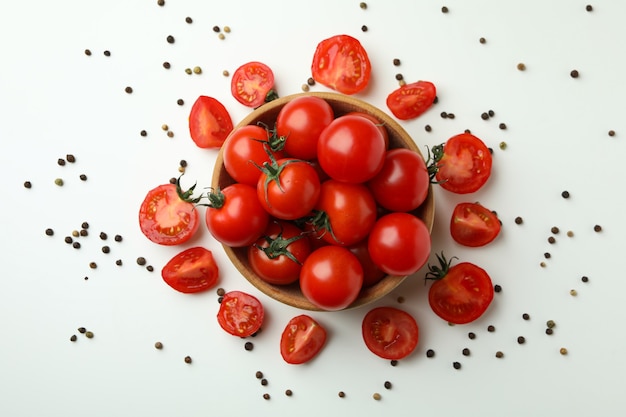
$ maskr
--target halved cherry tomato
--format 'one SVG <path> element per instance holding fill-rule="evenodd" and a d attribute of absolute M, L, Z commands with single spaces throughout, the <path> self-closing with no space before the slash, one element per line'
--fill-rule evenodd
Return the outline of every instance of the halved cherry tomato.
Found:
<path fill-rule="evenodd" d="M 171 246 L 187 242 L 196 232 L 199 226 L 199 216 L 198 211 L 192 202 L 184 200 L 185 196 L 178 185 L 172 184 L 163 184 L 149 191 L 145 197 L 139 209 L 139 222 L 142 233 L 151 241 L 158 244 Z"/>
<path fill-rule="evenodd" d="M 391 307 L 378 307 L 368 312 L 365 316 L 362 323 L 362 335 L 367 348 L 376 355 L 384 359 L 397 360 L 404 358 L 414 351 L 418 343 L 419 337 L 419 328 L 414 318 L 408 313 L 402 310 Z"/>
<path fill-rule="evenodd" d="M 490 176 L 492 168 L 492 156 L 488 148 L 480 138 L 468 133 L 464 133 L 453 136 L 444 143 L 433 148 L 434 160 L 429 167 L 429 172 L 435 172 L 435 178 L 443 188 L 454 193 L 463 194 L 475 192 L 485 184 Z"/>
<path fill-rule="evenodd" d="M 292 283 L 298 280 L 303 263 L 311 251 L 311 245 L 307 234 L 291 223 L 279 221 L 271 222 L 261 238 L 248 248 L 248 259 L 251 267 L 258 276 L 267 282 L 277 285 L 284 285 Z"/>
<path fill-rule="evenodd" d="M 312 160 L 316 158 L 317 154 L 317 143 L 320 135 L 324 128 L 330 124 L 334 118 L 334 113 L 332 108 L 324 99 L 314 96 L 302 96 L 289 101 L 280 111 L 276 120 L 276 135 L 285 139 L 285 150 L 288 155 L 295 158 L 306 160 Z"/>
<path fill-rule="evenodd" d="M 419 81 L 414 83 L 404 85 L 395 90 L 387 97 L 386 104 L 395 117 L 401 120 L 406 120 L 413 119 L 419 116 L 431 107 L 436 97 L 436 89 L 433 83 L 426 81 Z"/>
<path fill-rule="evenodd" d="M 220 148 L 226 138 L 233 129 L 233 125 L 232 120 L 227 110 L 217 99 L 206 96 L 199 96 L 192 107 L 189 118 L 189 124 L 190 136 L 197 146 L 201 148 Z"/>
<path fill-rule="evenodd" d="M 438 254 L 437 258 L 440 264 L 439 266 L 429 266 L 430 271 L 425 278 L 435 280 L 429 290 L 429 303 L 434 313 L 447 322 L 457 324 L 463 324 L 471 322 L 482 316 L 493 300 L 494 292 L 492 281 L 485 270 L 469 262 L 464 262 L 450 267 L 451 261 L 446 260 L 444 256 Z"/>
<path fill-rule="evenodd" d="M 483 246 L 489 243 L 495 239 L 501 230 L 501 224 L 496 214 L 478 203 L 460 203 L 455 206 L 452 215 L 450 225 L 450 229 L 451 235 L 456 242 L 464 246 L 475 247 Z"/>
<path fill-rule="evenodd" d="M 254 108 L 258 107 L 264 103 L 278 97 L 273 90 L 274 84 L 274 75 L 271 69 L 266 65 L 260 62 L 248 62 L 239 67 L 233 74 L 231 81 L 231 92 L 234 98 L 240 103 L 246 106 Z"/>
<path fill-rule="evenodd" d="M 264 318 L 264 309 L 260 301 L 255 297 L 249 294 L 239 291 L 231 291 L 224 295 L 218 311 L 217 318 L 219 325 L 228 333 L 235 336 L 242 337 L 250 336 L 257 332 L 262 326 Z"/>
<path fill-rule="evenodd" d="M 183 293 L 195 293 L 204 291 L 210 289 L 217 283 L 219 276 L 219 270 L 211 251 L 201 247 L 192 247 L 181 252 L 176 255 L 166 263 L 161 272 L 163 280 L 171 287 L 176 290 Z"/>
<path fill-rule="evenodd" d="M 293 318 L 289 321 L 281 336 L 280 343 L 280 351 L 281 355 L 286 362 L 290 364 L 301 364 L 309 361 L 319 353 L 325 345 L 327 334 L 325 329 L 312 318 L 307 315 L 301 315 Z"/>
<path fill-rule="evenodd" d="M 341 93 L 350 95 L 360 92 L 368 85 L 371 75 L 371 64 L 366 51 L 358 40 L 348 35 L 337 35 L 319 42 L 314 55 L 311 69 L 314 80 Z"/>

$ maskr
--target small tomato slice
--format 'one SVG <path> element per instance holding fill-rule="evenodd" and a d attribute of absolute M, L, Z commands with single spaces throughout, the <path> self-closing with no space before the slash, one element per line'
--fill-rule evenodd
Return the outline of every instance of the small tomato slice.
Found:
<path fill-rule="evenodd" d="M 436 95 L 436 89 L 433 83 L 426 81 L 419 81 L 411 84 L 406 84 L 395 90 L 388 96 L 386 102 L 387 106 L 394 115 L 396 117 L 401 120 L 407 120 L 416 118 L 426 111 L 434 102 Z"/>
<path fill-rule="evenodd" d="M 193 203 L 183 200 L 179 194 L 179 190 L 176 184 L 163 184 L 149 191 L 141 204 L 139 212 L 139 222 L 142 233 L 151 241 L 155 243 L 168 246 L 181 244 L 188 241 L 197 231 L 199 224 L 199 214 Z"/>
<path fill-rule="evenodd" d="M 174 256 L 162 269 L 162 278 L 169 286 L 178 291 L 184 293 L 195 293 L 204 291 L 210 289 L 217 283 L 219 276 L 219 270 L 211 251 L 201 247 L 192 247 L 181 252 Z"/>
<path fill-rule="evenodd" d="M 378 307 L 368 312 L 365 316 L 362 323 L 362 335 L 367 348 L 376 355 L 384 359 L 397 360 L 404 358 L 414 351 L 418 343 L 419 335 L 419 331 L 418 326 L 414 318 L 408 313 L 402 310 L 391 307 Z"/>
<path fill-rule="evenodd" d="M 197 146 L 201 148 L 219 148 L 233 129 L 233 124 L 230 115 L 226 109 L 217 99 L 206 96 L 200 96 L 195 102 L 191 110 L 189 118 L 189 124 L 190 136 Z"/>
<path fill-rule="evenodd" d="M 477 203 L 460 203 L 455 206 L 452 215 L 450 225 L 450 229 L 451 235 L 456 242 L 462 245 L 470 247 L 477 247 L 486 245 L 495 239 L 498 235 L 501 229 L 501 224 L 495 213 Z"/>
<path fill-rule="evenodd" d="M 271 69 L 266 65 L 260 62 L 248 62 L 239 67 L 234 73 L 231 80 L 231 92 L 234 98 L 240 103 L 246 106 L 254 108 L 258 107 L 267 101 L 277 98 L 273 90 L 274 84 L 274 75 Z"/>
<path fill-rule="evenodd" d="M 425 278 L 435 280 L 429 291 L 428 297 L 430 306 L 434 313 L 447 322 L 457 324 L 466 324 L 479 318 L 487 309 L 493 300 L 494 292 L 492 281 L 485 270 L 469 262 L 460 263 L 452 267 L 443 255 L 437 255 L 440 266 L 430 266 L 430 271 Z"/>
<path fill-rule="evenodd" d="M 280 343 L 280 351 L 281 355 L 285 361 L 290 364 L 301 364 L 309 361 L 321 351 L 325 344 L 327 336 L 326 330 L 308 315 L 301 315 L 293 318 L 289 321 L 281 336 Z"/>
<path fill-rule="evenodd" d="M 229 334 L 240 337 L 247 337 L 252 335 L 260 329 L 263 323 L 264 317 L 264 310 L 260 301 L 255 297 L 249 294 L 239 291 L 231 291 L 224 295 L 217 315 L 217 319 L 220 326 Z"/>
<path fill-rule="evenodd" d="M 337 35 L 320 42 L 317 46 L 313 59 L 311 69 L 314 80 L 341 93 L 350 95 L 360 92 L 368 85 L 371 75 L 371 64 L 367 53 L 359 41 L 349 35 Z"/>

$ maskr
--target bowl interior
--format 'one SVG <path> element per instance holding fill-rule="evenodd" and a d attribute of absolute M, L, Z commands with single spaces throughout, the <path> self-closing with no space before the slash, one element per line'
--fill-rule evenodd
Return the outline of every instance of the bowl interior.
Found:
<path fill-rule="evenodd" d="M 365 102 L 355 98 L 336 93 L 317 92 L 296 94 L 280 98 L 265 104 L 252 112 L 239 123 L 237 127 L 253 124 L 262 123 L 272 128 L 280 110 L 287 102 L 299 96 L 306 95 L 317 96 L 327 101 L 333 109 L 336 117 L 355 111 L 363 112 L 374 116 L 384 124 L 388 131 L 390 148 L 397 148 L 404 147 L 415 151 L 423 156 L 414 141 L 398 123 L 384 112 L 377 108 Z M 321 310 L 302 295 L 298 282 L 285 286 L 281 286 L 270 284 L 258 277 L 251 269 L 247 261 L 247 248 L 234 248 L 223 245 L 224 250 L 233 264 L 246 279 L 258 289 L 267 295 L 287 305 L 306 310 Z M 399 285 L 407 277 L 387 275 L 380 282 L 362 290 L 358 297 L 348 308 L 353 308 L 364 305 L 378 299 L 387 294 Z M 434 220 L 434 199 L 431 185 L 427 197 L 423 204 L 412 213 L 423 221 L 431 232 Z M 235 182 L 224 169 L 222 150 L 216 160 L 211 186 L 223 188 Z"/>

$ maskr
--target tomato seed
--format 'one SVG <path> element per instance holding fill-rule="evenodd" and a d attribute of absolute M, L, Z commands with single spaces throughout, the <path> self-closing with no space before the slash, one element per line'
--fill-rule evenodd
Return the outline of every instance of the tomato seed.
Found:
<path fill-rule="evenodd" d="M 248 341 L 244 345 L 244 349 L 247 351 L 252 351 L 254 347 L 253 343 Z"/>
<path fill-rule="evenodd" d="M 454 369 L 461 369 L 461 363 L 459 362 L 455 362 L 457 361 L 453 362 L 453 365 Z"/>
<path fill-rule="evenodd" d="M 570 72 L 570 76 L 573 78 L 578 78 L 579 76 L 579 72 L 577 70 L 573 70 Z"/>
<path fill-rule="evenodd" d="M 426 352 L 426 356 L 429 358 L 431 358 L 435 356 L 435 351 L 432 349 L 428 349 Z"/>
<path fill-rule="evenodd" d="M 163 344 L 161 342 L 157 341 L 154 346 L 156 349 L 161 350 L 163 348 Z"/>
<path fill-rule="evenodd" d="M 190 356 L 187 356 L 184 358 L 184 362 L 188 364 L 192 363 L 192 358 Z"/>
<path fill-rule="evenodd" d="M 49 228 L 48 227 L 45 231 L 45 234 L 48 236 L 53 236 L 54 234 L 54 233 L 53 229 Z"/>

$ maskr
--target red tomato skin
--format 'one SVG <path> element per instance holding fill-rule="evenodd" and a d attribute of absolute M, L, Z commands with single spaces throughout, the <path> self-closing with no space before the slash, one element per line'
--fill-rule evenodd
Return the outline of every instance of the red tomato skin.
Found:
<path fill-rule="evenodd" d="M 398 360 L 406 357 L 414 351 L 419 341 L 419 328 L 414 318 L 408 313 L 402 310 L 392 307 L 378 307 L 368 312 L 362 322 L 362 333 L 363 339 L 368 349 L 376 355 L 384 359 L 393 360 Z"/>
<path fill-rule="evenodd" d="M 231 79 L 231 93 L 238 102 L 248 107 L 256 108 L 265 103 L 267 95 L 272 89 L 274 85 L 274 75 L 271 69 L 266 65 L 260 62 L 253 62 L 244 63 L 235 71 Z"/>
<path fill-rule="evenodd" d="M 191 138 L 198 147 L 203 148 L 220 148 L 227 137 L 233 129 L 233 124 L 230 115 L 222 103 L 213 97 L 203 96 L 199 96 L 193 105 L 189 117 L 189 129 Z"/>
<path fill-rule="evenodd" d="M 308 236 L 303 235 L 303 231 L 291 223 L 285 222 L 270 222 L 262 237 L 258 239 L 255 244 L 250 246 L 248 250 L 248 261 L 253 271 L 262 279 L 270 284 L 279 285 L 288 285 L 298 280 L 303 263 L 311 252 L 311 245 Z M 295 262 L 284 254 L 272 259 L 260 248 L 266 248 L 270 246 L 266 238 L 276 239 L 279 234 L 286 240 L 299 236 L 303 237 L 290 243 L 286 248 L 300 263 Z"/>
<path fill-rule="evenodd" d="M 339 246 L 329 245 L 313 251 L 305 261 L 300 274 L 300 285 L 303 295 L 312 303 L 322 310 L 335 311 L 344 309 L 355 301 L 360 291 L 363 281 L 363 269 L 355 255 L 345 248 Z"/>
<path fill-rule="evenodd" d="M 244 338 L 252 335 L 260 329 L 264 320 L 264 309 L 260 301 L 255 297 L 249 294 L 239 291 L 230 291 L 223 296 L 218 312 L 217 317 L 218 323 L 223 330 L 232 335 Z"/>
<path fill-rule="evenodd" d="M 207 227 L 213 237 L 224 245 L 232 247 L 242 247 L 251 245 L 258 239 L 266 228 L 269 221 L 269 216 L 260 203 L 257 197 L 256 189 L 246 184 L 235 183 L 221 190 L 224 195 L 224 205 L 220 208 L 207 207 L 206 216 Z"/>
<path fill-rule="evenodd" d="M 318 175 L 314 167 L 306 161 L 288 158 L 277 160 L 278 166 L 284 166 L 278 178 L 280 185 L 275 181 L 268 179 L 266 174 L 262 172 L 257 184 L 257 197 L 262 206 L 270 215 L 283 220 L 293 220 L 301 218 L 309 214 L 317 202 L 320 192 L 320 184 Z"/>
<path fill-rule="evenodd" d="M 431 107 L 436 97 L 436 88 L 433 83 L 426 81 L 419 81 L 414 83 L 404 85 L 395 90 L 387 97 L 386 104 L 395 117 L 401 120 L 408 120 L 416 118 L 422 114 Z"/>
<path fill-rule="evenodd" d="M 351 183 L 363 183 L 374 177 L 383 168 L 386 148 L 385 140 L 379 129 L 372 121 L 360 116 L 351 115 L 337 117 L 321 134 L 318 143 L 317 156 L 321 167 L 330 177 L 339 181 Z"/>
<path fill-rule="evenodd" d="M 364 274 L 363 287 L 369 287 L 381 281 L 386 275 L 384 271 L 380 270 L 372 260 L 368 250 L 368 240 L 365 239 L 360 242 L 349 247 L 348 248 L 359 260 L 363 268 Z"/>
<path fill-rule="evenodd" d="M 291 319 L 286 326 L 281 336 L 280 343 L 280 353 L 286 363 L 293 364 L 302 364 L 308 362 L 316 356 L 317 356 L 324 346 L 327 338 L 327 332 L 321 325 L 308 315 L 300 315 Z"/>
<path fill-rule="evenodd" d="M 139 211 L 139 222 L 142 233 L 151 241 L 158 244 L 168 246 L 178 245 L 189 241 L 196 232 L 199 226 L 199 216 L 198 211 L 193 204 L 180 199 L 176 190 L 176 184 L 163 184 L 149 191 L 141 204 Z"/>
<path fill-rule="evenodd" d="M 433 312 L 447 322 L 457 324 L 466 324 L 474 321 L 483 315 L 493 300 L 494 292 L 492 281 L 485 270 L 471 263 L 465 262 L 452 266 L 444 277 L 434 282 L 429 290 L 428 300 Z"/>
<path fill-rule="evenodd" d="M 268 140 L 268 133 L 266 129 L 256 125 L 248 125 L 234 129 L 223 144 L 223 159 L 224 167 L 230 176 L 237 182 L 255 186 L 261 174 L 261 170 L 254 164 L 261 166 L 266 162 L 270 162 L 270 157 L 264 145 Z M 271 152 L 274 157 L 278 159 L 283 157 L 283 152 Z"/>
<path fill-rule="evenodd" d="M 368 249 L 373 262 L 382 270 L 390 275 L 405 276 L 415 273 L 427 262 L 431 248 L 431 238 L 428 229 L 422 220 L 408 213 L 395 212 L 384 215 L 377 220 L 368 238 Z"/>
<path fill-rule="evenodd" d="M 403 148 L 389 150 L 386 154 L 383 167 L 379 173 L 368 182 L 368 186 L 378 204 L 388 210 L 399 212 L 409 212 L 419 207 L 425 200 L 428 194 L 430 183 L 429 175 L 424 159 L 416 152 Z"/>
<path fill-rule="evenodd" d="M 484 143 L 480 138 L 468 133 L 463 133 L 454 136 L 447 140 L 444 145 L 443 156 L 439 163 L 439 169 L 435 177 L 440 183 L 441 187 L 451 192 L 459 194 L 465 194 L 474 192 L 481 188 L 487 181 L 490 176 L 492 168 L 492 157 L 488 147 Z"/>
<path fill-rule="evenodd" d="M 366 88 L 371 77 L 371 64 L 367 52 L 358 40 L 350 36 L 341 34 L 321 41 L 316 47 L 311 68 L 312 75 L 315 81 L 325 86 L 344 94 L 350 95 L 358 93 Z"/>
<path fill-rule="evenodd" d="M 284 151 L 291 157 L 306 160 L 312 160 L 317 158 L 317 143 L 321 133 L 334 119 L 334 112 L 331 106 L 324 99 L 314 96 L 301 96 L 289 101 L 280 111 L 277 117 L 276 124 L 276 128 L 277 136 L 286 137 Z"/>
<path fill-rule="evenodd" d="M 478 203 L 460 203 L 455 206 L 452 214 L 450 224 L 450 232 L 453 239 L 459 244 L 470 247 L 477 247 L 484 246 L 493 241 L 499 235 L 501 228 L 500 221 L 494 213 Z"/>
<path fill-rule="evenodd" d="M 161 272 L 163 280 L 171 287 L 177 291 L 184 293 L 196 293 L 205 291 L 215 286 L 219 277 L 219 269 L 213 257 L 212 252 L 202 247 L 192 247 L 177 254 L 166 263 Z"/>
<path fill-rule="evenodd" d="M 368 188 L 361 184 L 350 184 L 332 180 L 328 180 L 321 184 L 319 197 L 315 209 L 323 211 L 329 216 L 332 232 L 326 231 L 321 231 L 321 238 L 331 244 L 345 246 L 355 244 L 367 237 L 376 221 L 377 211 L 375 200 Z"/>
<path fill-rule="evenodd" d="M 381 133 L 384 139 L 385 143 L 385 149 L 388 149 L 389 145 L 389 140 L 388 133 L 387 129 L 383 123 L 374 116 L 368 113 L 355 111 L 354 112 L 350 112 L 345 115 L 354 115 L 364 117 L 373 122 L 377 127 Z"/>

